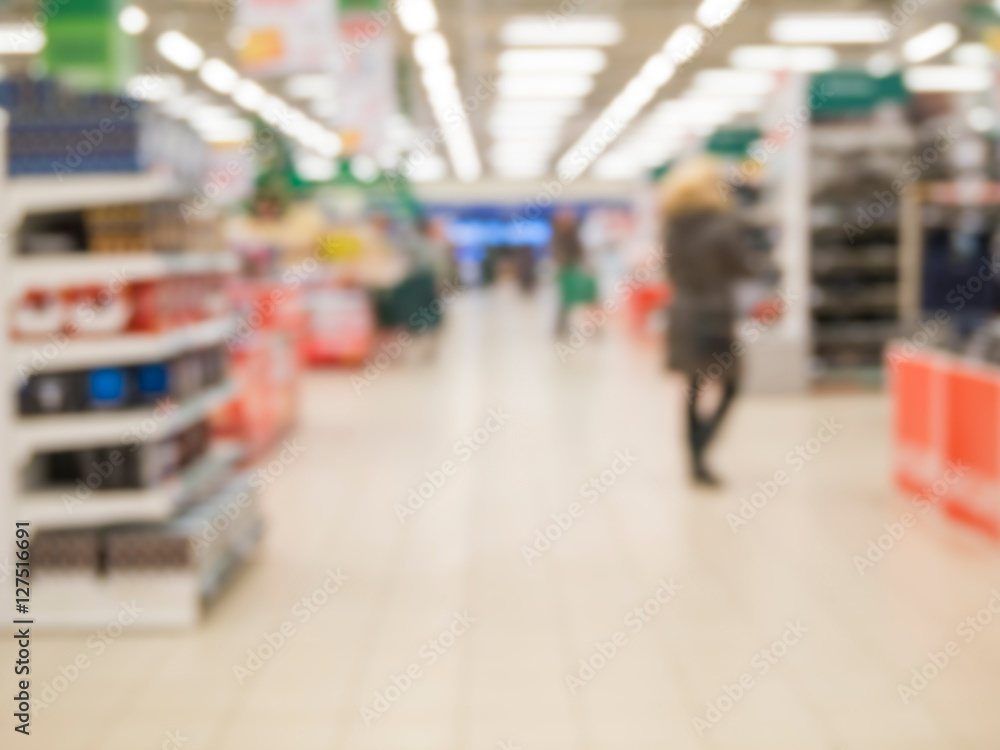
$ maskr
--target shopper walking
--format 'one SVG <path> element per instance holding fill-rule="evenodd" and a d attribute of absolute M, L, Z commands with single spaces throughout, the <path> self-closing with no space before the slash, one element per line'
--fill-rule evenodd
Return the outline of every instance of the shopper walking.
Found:
<path fill-rule="evenodd" d="M 556 329 L 557 336 L 564 334 L 568 328 L 569 313 L 572 307 L 578 304 L 589 304 L 596 301 L 596 282 L 585 269 L 583 248 L 580 240 L 577 219 L 573 209 L 561 209 L 553 216 L 551 245 L 554 260 L 557 266 L 560 297 Z"/>
<path fill-rule="evenodd" d="M 683 374 L 687 379 L 687 426 L 692 476 L 696 483 L 713 486 L 719 482 L 706 465 L 705 454 L 737 392 L 740 359 L 734 352 L 734 332 L 735 318 L 734 286 L 736 281 L 751 274 L 741 224 L 732 211 L 722 172 L 714 160 L 700 157 L 674 167 L 662 184 L 661 205 L 665 220 L 664 239 L 668 275 L 675 291 L 669 315 L 668 342 L 668 368 Z M 708 414 L 703 413 L 707 392 L 714 383 L 722 391 L 718 403 Z"/>

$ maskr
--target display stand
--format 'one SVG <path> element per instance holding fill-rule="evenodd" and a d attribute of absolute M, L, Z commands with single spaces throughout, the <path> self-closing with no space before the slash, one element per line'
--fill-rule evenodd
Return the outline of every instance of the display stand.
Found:
<path fill-rule="evenodd" d="M 15 256 L 12 240 L 26 215 L 177 197 L 180 189 L 172 179 L 156 174 L 97 175 L 9 178 L 6 174 L 6 114 L 0 111 L 0 193 L 4 196 L 0 235 L 0 360 L 7 369 L 8 397 L 0 400 L 0 526 L 8 534 L 14 520 L 30 522 L 32 540 L 50 530 L 91 530 L 103 535 L 112 526 L 118 534 L 142 529 L 183 531 L 222 512 L 218 505 L 235 492 L 231 477 L 245 450 L 242 445 L 217 442 L 184 470 L 149 488 L 138 490 L 96 489 L 85 498 L 69 503 L 60 488 L 33 490 L 22 487 L 21 476 L 27 461 L 35 452 L 113 446 L 145 417 L 154 426 L 146 439 L 162 439 L 205 419 L 235 396 L 236 387 L 230 379 L 183 399 L 168 417 L 153 419 L 152 409 L 22 416 L 14 416 L 12 394 L 24 372 L 29 372 L 43 342 L 10 341 L 10 302 L 27 289 L 106 284 L 118 277 L 131 283 L 174 276 L 224 275 L 238 270 L 238 259 L 226 252 L 78 254 L 37 257 Z M 260 535 L 261 522 L 252 505 L 223 541 L 213 546 L 210 554 L 185 566 L 83 571 L 32 570 L 32 614 L 36 627 L 91 627 L 112 621 L 122 601 L 134 601 L 147 612 L 136 626 L 178 626 L 195 622 L 207 597 L 214 594 L 233 568 L 249 556 Z M 65 346 L 45 361 L 45 373 L 160 362 L 222 342 L 236 322 L 229 313 L 159 333 L 133 333 L 68 337 Z M 6 544 L 0 559 L 6 566 L 11 548 Z"/>

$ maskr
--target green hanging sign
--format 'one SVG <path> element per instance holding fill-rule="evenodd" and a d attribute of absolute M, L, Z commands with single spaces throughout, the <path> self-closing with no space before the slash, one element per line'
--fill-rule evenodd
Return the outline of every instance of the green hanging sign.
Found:
<path fill-rule="evenodd" d="M 46 19 L 45 30 L 47 41 L 42 57 L 48 74 L 82 89 L 121 90 L 135 68 L 137 58 L 134 38 L 124 33 L 118 25 L 118 16 L 123 4 L 120 0 L 60 0 L 56 11 L 50 15 L 52 4 L 39 0 L 38 15 Z"/>
<path fill-rule="evenodd" d="M 815 74 L 810 89 L 815 92 L 822 92 L 823 97 L 816 97 L 812 110 L 814 119 L 822 120 L 847 114 L 867 114 L 881 105 L 894 102 L 901 103 L 905 102 L 909 95 L 905 87 L 900 72 L 879 78 L 860 70 L 841 70 Z"/>

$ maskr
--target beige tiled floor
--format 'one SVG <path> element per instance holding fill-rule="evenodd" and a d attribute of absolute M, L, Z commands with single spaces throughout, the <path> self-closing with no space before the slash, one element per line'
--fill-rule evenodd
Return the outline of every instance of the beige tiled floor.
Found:
<path fill-rule="evenodd" d="M 413 351 L 356 396 L 347 372 L 310 373 L 304 384 L 300 440 L 307 449 L 265 496 L 270 529 L 261 555 L 195 631 L 175 633 L 128 631 L 36 718 L 29 746 L 51 750 L 136 750 L 168 747 L 166 732 L 180 730 L 184 750 L 443 750 L 660 750 L 664 748 L 926 750 L 1000 747 L 1000 616 L 967 645 L 954 634 L 958 622 L 982 608 L 1000 581 L 1000 549 L 926 515 L 867 576 L 860 576 L 851 559 L 906 508 L 888 483 L 887 402 L 879 395 L 741 399 L 713 456 L 728 485 L 722 493 L 693 492 L 684 479 L 679 385 L 659 371 L 656 347 L 639 344 L 613 325 L 561 363 L 546 332 L 545 310 L 505 290 L 489 295 L 469 293 L 456 305 L 435 357 Z M 826 416 L 842 422 L 843 430 L 736 535 L 725 518 L 758 483 L 788 465 L 784 455 L 812 436 Z M 291 616 L 293 604 L 319 586 L 332 566 L 351 578 L 250 680 L 238 685 L 232 667 Z M 580 496 L 580 485 L 609 467 L 617 450 L 631 451 L 637 461 L 529 568 L 518 548 Z M 35 684 L 51 681 L 85 647 L 89 633 L 39 635 L 35 643 Z M 896 686 L 949 640 L 960 640 L 961 654 L 906 706 Z M 414 517 L 401 525 L 392 507 L 447 458 L 460 468 Z M 628 642 L 573 696 L 564 678 L 618 629 Z M 420 678 L 368 728 L 358 712 L 412 663 L 420 664 Z M 451 448 L 499 406 L 510 412 L 510 421 L 465 463 Z M 692 722 L 747 672 L 754 685 L 700 739 Z M 420 648 L 466 609 L 477 621 L 431 666 Z M 750 660 L 784 633 L 789 620 L 809 629 L 765 675 Z M 655 593 L 663 577 L 682 589 L 636 633 L 625 615 Z M 0 649 L 3 665 L 12 659 L 9 640 Z"/>

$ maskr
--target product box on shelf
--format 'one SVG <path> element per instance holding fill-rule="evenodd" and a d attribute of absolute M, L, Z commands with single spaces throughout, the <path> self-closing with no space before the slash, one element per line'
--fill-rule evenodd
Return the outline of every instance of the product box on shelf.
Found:
<path fill-rule="evenodd" d="M 245 445 L 250 456 L 261 455 L 294 423 L 298 406 L 298 381 L 301 368 L 300 353 L 303 321 L 301 296 L 298 290 L 274 281 L 240 279 L 233 282 L 230 289 L 237 321 L 232 335 L 227 337 L 226 343 L 231 359 L 232 378 L 236 384 L 237 396 L 217 417 L 214 425 L 217 434 L 238 439 Z"/>
<path fill-rule="evenodd" d="M 305 306 L 307 321 L 303 347 L 304 358 L 311 364 L 357 364 L 363 362 L 370 352 L 375 338 L 376 324 L 371 301 L 366 291 L 360 288 L 344 286 L 330 280 L 318 280 L 307 284 L 305 295 Z"/>
<path fill-rule="evenodd" d="M 0 81 L 0 104 L 10 115 L 8 130 L 8 172 L 12 175 L 44 175 L 64 177 L 82 173 L 138 172 L 165 165 L 185 180 L 202 175 L 209 161 L 209 151 L 205 144 L 189 126 L 154 110 L 145 103 L 127 95 L 93 92 L 78 92 L 53 79 L 38 79 L 22 76 Z"/>
<path fill-rule="evenodd" d="M 28 289 L 14 300 L 11 318 L 13 337 L 27 339 L 62 333 L 72 336 L 106 335 L 130 332 L 160 332 L 225 315 L 228 309 L 223 275 L 212 274 L 199 276 L 174 276 L 122 284 L 68 286 L 61 289 Z"/>

